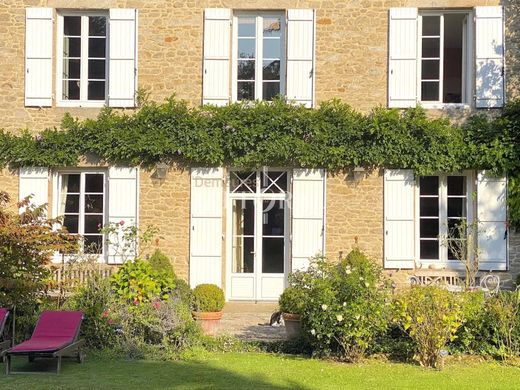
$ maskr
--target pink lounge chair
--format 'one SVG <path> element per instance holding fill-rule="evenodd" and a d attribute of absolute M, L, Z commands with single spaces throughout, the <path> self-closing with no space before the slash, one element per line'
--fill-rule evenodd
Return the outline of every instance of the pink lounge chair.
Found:
<path fill-rule="evenodd" d="M 0 308 L 0 356 L 2 356 L 5 350 L 7 350 L 11 345 L 11 340 L 9 340 L 5 334 L 5 327 L 9 314 L 9 310 L 5 308 Z"/>
<path fill-rule="evenodd" d="M 30 339 L 19 344 L 10 349 L 5 352 L 6 374 L 15 373 L 11 371 L 11 356 L 28 356 L 29 362 L 33 362 L 36 357 L 53 358 L 57 359 L 56 374 L 60 373 L 62 357 L 71 357 L 76 358 L 79 363 L 82 363 L 84 358 L 82 348 L 84 344 L 84 340 L 79 340 L 79 333 L 81 324 L 83 317 L 83 313 L 78 311 L 44 311 L 41 315 Z"/>

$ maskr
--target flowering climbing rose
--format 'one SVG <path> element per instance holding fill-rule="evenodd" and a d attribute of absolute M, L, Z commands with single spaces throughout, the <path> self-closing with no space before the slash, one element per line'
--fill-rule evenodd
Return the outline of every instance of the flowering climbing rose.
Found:
<path fill-rule="evenodd" d="M 322 310 L 325 310 L 323 311 L 327 310 L 328 306 L 326 304 L 322 304 L 321 306 Z"/>
<path fill-rule="evenodd" d="M 337 321 L 339 322 L 343 321 L 343 316 L 340 314 L 336 316 Z"/>

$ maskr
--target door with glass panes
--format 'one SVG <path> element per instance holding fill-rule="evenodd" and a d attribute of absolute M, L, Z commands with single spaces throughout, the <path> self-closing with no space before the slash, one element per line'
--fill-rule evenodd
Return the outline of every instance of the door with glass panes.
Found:
<path fill-rule="evenodd" d="M 227 262 L 228 266 L 227 295 L 231 300 L 276 300 L 283 291 L 285 285 L 287 269 L 288 249 L 288 172 L 279 170 L 264 171 L 231 171 L 228 183 L 228 241 Z"/>

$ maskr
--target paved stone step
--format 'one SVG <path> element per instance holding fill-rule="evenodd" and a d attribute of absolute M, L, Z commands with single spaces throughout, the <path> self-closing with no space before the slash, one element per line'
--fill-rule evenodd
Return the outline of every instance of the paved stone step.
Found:
<path fill-rule="evenodd" d="M 285 340 L 285 329 L 283 326 L 275 327 L 269 325 L 271 315 L 278 310 L 278 304 L 275 302 L 262 303 L 248 302 L 228 302 L 225 307 L 218 334 L 223 335 L 231 335 L 243 340 L 277 341 L 281 340 Z"/>

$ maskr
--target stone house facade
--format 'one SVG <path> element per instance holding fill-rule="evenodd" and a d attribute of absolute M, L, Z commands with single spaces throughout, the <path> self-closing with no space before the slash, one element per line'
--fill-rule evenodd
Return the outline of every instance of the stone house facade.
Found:
<path fill-rule="evenodd" d="M 448 115 L 460 121 L 476 110 L 494 111 L 519 93 L 520 9 L 515 1 L 481 0 L 334 1 L 256 0 L 245 3 L 237 1 L 95 0 L 88 2 L 54 0 L 40 1 L 5 1 L 0 8 L 0 89 L 0 113 L 3 129 L 14 133 L 26 128 L 36 132 L 59 125 L 65 112 L 79 118 L 94 118 L 104 104 L 130 112 L 135 109 L 137 89 L 145 89 L 156 102 L 175 94 L 195 105 L 254 99 L 268 100 L 278 92 L 310 108 L 336 97 L 365 112 L 378 105 L 405 108 L 421 103 L 433 115 Z M 477 218 L 485 223 L 490 233 L 482 239 L 484 269 L 499 272 L 504 280 L 520 273 L 520 236 L 506 233 L 506 181 L 475 172 L 445 173 L 421 179 L 409 171 L 397 170 L 331 172 L 283 168 L 244 172 L 228 167 L 217 169 L 169 167 L 166 173 L 129 167 L 110 167 L 102 162 L 86 160 L 79 168 L 48 169 L 44 167 L 29 167 L 16 171 L 5 169 L 0 173 L 0 188 L 19 198 L 33 193 L 35 202 L 48 203 L 50 215 L 64 215 L 71 230 L 101 247 L 100 261 L 117 263 L 121 261 L 96 230 L 97 225 L 120 221 L 157 226 L 162 237 L 158 245 L 172 260 L 176 273 L 195 284 L 209 282 L 224 286 L 227 299 L 275 300 L 286 284 L 287 272 L 307 266 L 308 258 L 320 252 L 334 258 L 357 246 L 381 263 L 396 280 L 403 283 L 418 269 L 437 274 L 461 268 L 437 239 L 453 220 Z"/>

